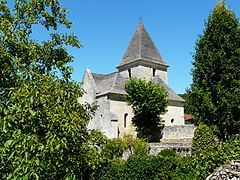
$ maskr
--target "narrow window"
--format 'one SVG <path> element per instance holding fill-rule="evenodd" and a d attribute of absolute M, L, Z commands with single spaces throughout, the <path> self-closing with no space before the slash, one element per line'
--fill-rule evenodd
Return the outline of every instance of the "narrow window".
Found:
<path fill-rule="evenodd" d="M 153 76 L 157 75 L 156 74 L 156 70 L 157 69 L 153 68 Z"/>
<path fill-rule="evenodd" d="M 126 112 L 124 115 L 124 128 L 126 128 L 127 124 L 127 118 L 128 114 Z"/>
<path fill-rule="evenodd" d="M 131 69 L 128 69 L 129 77 L 130 79 L 131 77 Z"/>
<path fill-rule="evenodd" d="M 172 118 L 171 121 L 172 124 L 174 122 L 174 118 Z"/>

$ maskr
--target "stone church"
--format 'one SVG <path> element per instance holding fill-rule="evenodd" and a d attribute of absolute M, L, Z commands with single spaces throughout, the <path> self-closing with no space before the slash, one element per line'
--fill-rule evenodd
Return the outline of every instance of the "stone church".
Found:
<path fill-rule="evenodd" d="M 135 135 L 135 129 L 132 124 L 131 121 L 133 114 L 131 107 L 124 101 L 124 96 L 126 93 L 124 89 L 124 85 L 129 78 L 133 77 L 142 78 L 147 80 L 151 80 L 163 87 L 168 93 L 169 104 L 168 105 L 166 114 L 162 116 L 165 123 L 165 127 L 180 126 L 184 125 L 184 100 L 173 91 L 168 85 L 168 75 L 167 70 L 169 66 L 164 60 L 160 54 L 142 23 L 140 21 L 132 38 L 120 63 L 117 67 L 117 71 L 109 74 L 100 74 L 91 72 L 90 69 L 86 69 L 82 81 L 82 87 L 85 93 L 79 100 L 82 103 L 86 102 L 91 103 L 95 102 L 98 106 L 98 109 L 94 117 L 90 122 L 88 126 L 89 129 L 98 129 L 108 137 L 113 138 L 122 137 L 130 134 Z"/>

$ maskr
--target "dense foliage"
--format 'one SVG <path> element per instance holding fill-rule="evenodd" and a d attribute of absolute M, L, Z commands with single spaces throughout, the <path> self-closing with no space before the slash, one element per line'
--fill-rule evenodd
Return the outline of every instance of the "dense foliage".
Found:
<path fill-rule="evenodd" d="M 37 76 L 28 81 L 24 81 L 21 86 L 11 90 L 8 100 L 8 108 L 1 109 L 3 115 L 0 121 L 0 175 L 1 179 L 17 177 L 21 178 L 25 176 L 33 179 L 33 177 L 43 179 L 45 178 L 52 179 L 67 177 L 74 177 L 78 178 L 87 176 L 93 173 L 97 153 L 98 154 L 97 150 L 94 146 L 89 146 L 90 142 L 92 145 L 91 136 L 87 131 L 86 125 L 91 117 L 91 112 L 93 108 L 89 106 L 83 106 L 78 103 L 76 98 L 82 95 L 78 85 L 74 83 L 67 83 L 58 79 L 55 80 L 48 76 L 41 75 L 41 77 Z"/>
<path fill-rule="evenodd" d="M 165 113 L 168 101 L 167 96 L 167 92 L 157 84 L 153 82 L 135 78 L 131 78 L 125 85 L 125 89 L 127 93 L 126 100 L 130 106 L 131 105 L 134 112 L 134 116 L 132 121 L 138 133 L 138 137 L 147 138 L 154 140 L 156 136 L 158 136 L 160 131 L 162 127 L 163 119 L 159 116 Z"/>
<path fill-rule="evenodd" d="M 195 121 L 198 123 L 202 122 L 209 126 L 216 126 L 218 138 L 224 141 L 239 133 L 240 127 L 240 81 L 240 33 L 239 22 L 234 13 L 225 6 L 224 3 L 219 2 L 214 8 L 206 23 L 204 33 L 199 38 L 196 44 L 196 51 L 194 56 L 193 69 L 192 73 L 193 77 L 193 82 L 189 90 L 190 97 L 189 102 L 191 105 L 191 110 L 194 115 Z"/>
<path fill-rule="evenodd" d="M 129 154 L 130 155 L 141 155 L 139 156 L 147 155 L 149 151 L 149 144 L 143 140 L 139 139 L 133 139 L 133 137 L 131 136 L 126 136 L 122 139 L 115 139 L 109 140 L 105 143 L 101 143 L 104 144 L 102 148 L 101 153 L 105 159 L 112 160 L 121 159 L 123 156 L 123 154 L 126 150 Z"/>
<path fill-rule="evenodd" d="M 200 124 L 196 130 L 195 129 L 192 145 L 192 158 L 194 159 L 196 168 L 198 171 L 196 172 L 197 177 L 202 178 L 206 177 L 207 176 L 211 173 L 212 173 L 214 169 L 223 164 L 226 162 L 226 158 L 224 161 L 224 154 L 222 150 L 222 145 L 219 144 L 214 137 L 214 135 L 212 131 L 209 127 L 204 124 Z"/>
<path fill-rule="evenodd" d="M 176 169 L 176 162 L 174 158 L 166 158 L 159 156 L 154 156 L 147 155 L 143 156 L 133 156 L 128 159 L 125 163 L 121 164 L 112 163 L 107 166 L 107 167 L 103 168 L 101 172 L 100 173 L 100 179 L 152 179 L 156 178 L 155 179 L 159 178 L 163 179 L 167 179 L 171 178 L 173 174 Z"/>
<path fill-rule="evenodd" d="M 189 102 L 189 94 L 187 93 L 185 93 L 181 94 L 177 94 L 185 100 L 184 105 L 184 114 L 191 114 L 191 106 Z"/>
<path fill-rule="evenodd" d="M 86 127 L 95 110 L 96 106 L 87 104 L 81 105 L 76 101 L 83 93 L 78 84 L 72 81 L 70 77 L 72 69 L 67 64 L 73 60 L 65 49 L 67 45 L 81 47 L 80 43 L 75 36 L 57 33 L 60 24 L 70 29 L 71 24 L 66 18 L 67 10 L 61 8 L 58 0 L 16 0 L 12 9 L 9 8 L 6 0 L 1 0 L 0 5 L 0 139 L 0 179 L 205 179 L 208 174 L 214 171 L 216 167 L 240 156 L 240 137 L 236 136 L 221 144 L 216 141 L 210 128 L 201 124 L 196 131 L 194 137 L 192 155 L 184 157 L 179 156 L 170 150 L 164 150 L 156 156 L 149 155 L 149 144 L 142 140 L 129 138 L 109 140 L 97 131 L 88 131 Z M 198 102 L 191 107 L 200 122 L 206 120 L 206 125 L 217 125 L 218 135 L 223 139 L 238 132 L 239 126 L 239 87 L 239 57 L 239 26 L 234 14 L 223 5 L 218 4 L 209 18 L 204 35 L 198 40 L 194 66 L 194 83 L 191 88 L 191 95 L 190 100 Z M 140 135 L 147 137 L 152 136 L 151 132 L 159 131 L 162 121 L 160 115 L 166 111 L 167 101 L 167 95 L 165 91 L 151 81 L 147 82 L 143 80 L 132 79 L 126 84 L 127 100 L 134 110 L 135 115 L 133 121 Z M 40 42 L 32 39 L 34 26 L 41 25 L 52 32 L 48 41 Z M 128 151 L 130 155 L 129 159 L 125 161 L 122 157 L 124 151 Z M 226 62 L 230 66 L 225 66 Z"/>
<path fill-rule="evenodd" d="M 147 155 L 142 155 L 132 154 L 127 161 L 123 161 L 119 155 L 118 161 L 116 158 L 112 161 L 109 161 L 102 166 L 96 174 L 96 179 L 200 179 L 198 180 L 204 179 L 212 173 L 217 168 L 229 162 L 234 159 L 238 159 L 240 152 L 240 139 L 238 135 L 236 137 L 224 143 L 220 144 L 215 140 L 212 130 L 202 123 L 196 130 L 194 135 L 193 144 L 192 154 L 185 156 L 180 156 L 174 153 L 174 151 L 167 149 L 160 151 L 157 156 Z"/>
<path fill-rule="evenodd" d="M 96 169 L 100 163 L 101 158 L 98 149 L 103 142 L 104 137 L 100 134 L 96 132 L 88 132 L 86 127 L 95 109 L 94 106 L 78 104 L 77 99 L 83 93 L 79 85 L 71 80 L 70 77 L 72 70 L 67 64 L 73 60 L 66 50 L 66 46 L 81 47 L 80 43 L 74 35 L 60 34 L 58 32 L 60 24 L 67 28 L 71 28 L 71 23 L 66 18 L 67 10 L 61 8 L 58 0 L 16 0 L 11 8 L 6 0 L 0 2 L 0 112 L 0 179 L 66 179 L 68 178 L 87 179 L 94 175 Z M 38 25 L 43 26 L 50 34 L 50 40 L 42 42 L 32 39 L 34 30 Z"/>
<path fill-rule="evenodd" d="M 46 74 L 51 74 L 56 71 L 60 71 L 64 78 L 69 78 L 71 73 L 71 67 L 66 66 L 68 63 L 73 61 L 73 57 L 69 55 L 66 50 L 66 46 L 81 47 L 78 38 L 72 34 L 62 34 L 58 32 L 59 27 L 71 28 L 72 23 L 67 20 L 66 17 L 67 10 L 60 7 L 59 1 L 46 0 L 15 0 L 12 9 L 8 5 L 11 3 L 6 0 L 2 0 L 0 3 L 0 78 L 0 88 L 1 96 L 7 95 L 3 93 L 9 90 L 6 88 L 16 87 L 21 83 L 20 79 L 24 76 L 27 78 L 31 78 L 31 73 Z M 46 31 L 51 32 L 49 37 L 51 40 L 40 42 L 32 38 L 36 32 L 36 28 L 40 26 L 45 27 Z"/>

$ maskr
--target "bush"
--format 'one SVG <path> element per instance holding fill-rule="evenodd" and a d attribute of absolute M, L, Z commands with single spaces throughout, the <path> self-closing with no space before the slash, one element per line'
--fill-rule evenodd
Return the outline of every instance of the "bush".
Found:
<path fill-rule="evenodd" d="M 194 164 L 194 159 L 190 156 L 176 156 L 176 157 L 175 161 L 177 162 L 177 166 L 175 172 L 174 174 L 173 172 L 171 179 L 184 179 L 188 180 L 197 179 L 195 170 L 193 166 Z"/>
<path fill-rule="evenodd" d="M 223 150 L 225 154 L 225 157 L 226 161 L 236 160 L 239 159 L 240 155 L 240 136 L 238 136 L 240 135 L 236 136 L 225 143 L 223 147 Z"/>
<path fill-rule="evenodd" d="M 138 155 L 140 156 L 147 155 L 149 153 L 150 147 L 149 149 L 149 144 L 146 142 L 140 139 L 136 139 L 134 144 L 133 145 L 133 151 L 134 155 Z"/>
<path fill-rule="evenodd" d="M 124 163 L 118 163 L 112 162 L 108 162 L 107 166 L 106 166 L 101 169 L 100 170 L 97 174 L 97 175 L 96 179 L 103 180 L 110 180 L 108 179 L 115 180 L 121 180 L 126 179 L 125 174 L 125 168 Z"/>
<path fill-rule="evenodd" d="M 169 149 L 165 149 L 161 151 L 157 154 L 160 156 L 167 157 L 175 157 L 176 155 L 176 154 L 173 150 Z"/>
<path fill-rule="evenodd" d="M 222 148 L 215 139 L 212 131 L 208 126 L 204 124 L 200 124 L 196 130 L 195 129 L 194 136 L 192 146 L 192 158 L 194 158 L 194 165 L 196 172 L 196 176 L 199 178 L 204 178 L 208 175 L 214 171 L 214 169 L 221 165 L 225 163 L 224 156 L 224 152 L 223 154 Z"/>
<path fill-rule="evenodd" d="M 127 148 L 127 144 L 121 139 L 112 139 L 114 140 L 109 140 L 108 143 L 106 143 L 102 150 L 101 154 L 106 158 L 110 160 L 117 159 L 121 158 L 123 154 L 123 153 Z"/>
<path fill-rule="evenodd" d="M 120 163 L 116 164 L 115 162 L 111 162 L 104 168 L 100 171 L 98 179 L 104 180 L 102 179 L 170 179 L 170 178 L 175 176 L 175 171 L 177 167 L 177 162 L 175 158 L 170 158 L 154 156 L 149 156 L 145 155 L 143 156 L 131 156 L 124 164 Z"/>
<path fill-rule="evenodd" d="M 126 135 L 128 136 L 124 136 L 123 141 L 127 146 L 132 156 L 133 155 L 145 155 L 149 153 L 149 144 L 142 139 L 135 139 L 130 135 Z"/>

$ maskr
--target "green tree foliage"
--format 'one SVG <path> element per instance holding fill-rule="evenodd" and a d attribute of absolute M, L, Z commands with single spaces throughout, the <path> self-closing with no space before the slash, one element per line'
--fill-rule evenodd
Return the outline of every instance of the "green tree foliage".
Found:
<path fill-rule="evenodd" d="M 113 162 L 104 167 L 99 171 L 97 179 L 103 180 L 112 179 L 118 179 L 122 180 L 133 179 L 190 179 L 196 179 L 195 174 L 192 172 L 194 171 L 191 158 L 190 157 L 168 156 L 170 157 L 163 156 L 159 156 L 145 155 L 143 156 L 131 156 L 126 162 L 122 163 L 115 163 Z"/>
<path fill-rule="evenodd" d="M 121 139 L 112 139 L 114 140 L 109 140 L 105 145 L 103 148 L 101 154 L 102 152 L 103 156 L 109 160 L 112 160 L 121 159 L 124 151 L 127 149 L 127 144 Z"/>
<path fill-rule="evenodd" d="M 52 179 L 68 177 L 74 177 L 78 178 L 90 175 L 93 171 L 95 163 L 94 160 L 94 154 L 98 155 L 95 146 L 89 146 L 91 136 L 88 132 L 86 127 L 91 116 L 90 112 L 94 110 L 93 107 L 80 105 L 76 100 L 82 93 L 76 83 L 67 83 L 62 80 L 52 78 L 52 77 L 42 75 L 34 77 L 11 91 L 8 100 L 8 108 L 1 109 L 5 115 L 1 117 L 0 124 L 0 175 L 1 179 L 17 177 L 24 177 L 45 179 L 46 178 Z"/>
<path fill-rule="evenodd" d="M 192 153 L 193 155 L 198 154 L 205 154 L 202 152 L 206 152 L 210 151 L 218 146 L 218 144 L 216 140 L 214 139 L 214 135 L 212 131 L 208 126 L 204 124 L 200 124 L 197 128 L 194 133 L 194 136 L 192 144 Z"/>
<path fill-rule="evenodd" d="M 240 156 L 240 136 L 238 135 L 235 137 L 234 137 L 231 139 L 225 142 L 224 147 L 223 145 L 223 149 L 225 156 L 226 161 L 230 162 L 232 160 L 238 160 Z"/>
<path fill-rule="evenodd" d="M 220 144 L 215 140 L 214 135 L 211 129 L 207 126 L 201 123 L 196 130 L 194 134 L 192 153 L 191 155 L 184 156 L 180 156 L 176 154 L 173 150 L 166 149 L 159 152 L 157 156 L 142 154 L 139 155 L 135 154 L 129 157 L 128 161 L 108 161 L 96 174 L 96 179 L 200 179 L 198 180 L 204 179 L 208 176 L 215 170 L 222 165 L 229 163 L 231 160 L 238 159 L 240 152 L 240 140 L 239 136 Z M 127 140 L 127 144 L 130 144 L 132 146 L 133 143 Z"/>
<path fill-rule="evenodd" d="M 150 144 L 145 141 L 144 140 L 144 139 L 135 138 L 134 139 L 132 135 L 127 135 L 123 137 L 123 142 L 126 144 L 127 148 L 127 149 L 130 153 L 130 155 L 137 155 L 141 156 L 146 155 L 148 154 L 150 149 L 149 145 Z"/>
<path fill-rule="evenodd" d="M 196 43 L 196 51 L 194 56 L 193 69 L 192 73 L 193 77 L 193 82 L 189 90 L 190 97 L 189 102 L 191 105 L 191 111 L 193 112 L 195 120 L 198 123 L 202 122 L 209 126 L 216 125 L 218 132 L 218 137 L 224 141 L 225 139 L 229 138 L 235 134 L 239 133 L 240 127 L 240 70 L 240 33 L 239 22 L 234 13 L 225 6 L 224 3 L 219 2 L 214 8 L 206 23 L 204 33 L 199 38 Z"/>
<path fill-rule="evenodd" d="M 171 149 L 163 149 L 165 150 L 161 150 L 158 154 L 159 156 L 168 157 L 175 157 L 176 155 L 175 151 L 174 151 Z"/>
<path fill-rule="evenodd" d="M 80 43 L 74 35 L 61 34 L 57 32 L 62 24 L 66 28 L 71 28 L 71 24 L 66 18 L 67 10 L 60 7 L 58 0 L 16 0 L 12 8 L 8 7 L 7 0 L 2 0 L 0 3 L 0 111 L 0 179 L 66 179 L 70 178 L 75 179 L 88 179 L 93 176 L 95 171 L 101 162 L 101 155 L 98 150 L 101 145 L 106 139 L 98 131 L 88 132 L 86 127 L 95 109 L 94 106 L 78 104 L 77 100 L 83 93 L 79 85 L 71 80 L 70 77 L 72 70 L 67 64 L 73 60 L 66 50 L 66 46 L 81 47 Z M 40 42 L 32 39 L 33 31 L 38 25 L 45 27 L 46 31 L 51 32 L 48 41 Z"/>
<path fill-rule="evenodd" d="M 167 92 L 157 84 L 151 81 L 141 80 L 142 79 L 131 78 L 125 85 L 125 89 L 127 93 L 126 98 L 127 103 L 132 106 L 134 112 L 134 116 L 132 120 L 133 123 L 137 130 L 139 138 L 140 137 L 147 138 L 156 136 L 153 134 L 156 132 L 160 132 L 162 125 L 163 119 L 159 116 L 166 112 L 167 102 L 168 104 L 167 96 Z"/>
<path fill-rule="evenodd" d="M 138 155 L 140 156 L 147 155 L 149 151 L 149 144 L 146 142 L 140 139 L 133 139 L 133 137 L 131 136 L 125 136 L 124 138 L 120 139 L 115 139 L 109 140 L 105 143 L 102 143 L 103 145 L 101 152 L 101 153 L 103 156 L 105 158 L 109 160 L 118 160 L 122 159 L 124 151 L 128 151 L 130 156 L 134 155 L 134 156 Z"/>
<path fill-rule="evenodd" d="M 190 107 L 191 107 L 189 103 L 189 99 L 188 101 L 189 97 L 189 94 L 187 93 L 182 93 L 184 94 L 179 94 L 179 96 L 183 98 L 185 100 L 184 105 L 184 114 L 191 114 L 191 112 Z"/>
<path fill-rule="evenodd" d="M 212 131 L 208 126 L 204 124 L 200 124 L 196 130 L 195 129 L 192 145 L 192 157 L 195 161 L 194 164 L 196 171 L 196 177 L 203 179 L 207 177 L 208 175 L 214 171 L 214 169 L 221 165 L 225 162 L 221 145 L 220 146 L 216 140 L 215 141 L 214 135 Z"/>
<path fill-rule="evenodd" d="M 0 3 L 0 78 L 0 93 L 2 93 L 2 97 L 7 94 L 7 88 L 16 87 L 22 81 L 18 81 L 24 76 L 29 79 L 32 73 L 45 74 L 43 73 L 51 74 L 55 71 L 59 71 L 65 79 L 69 78 L 72 70 L 66 64 L 73 61 L 73 57 L 69 55 L 66 50 L 66 46 L 81 47 L 80 43 L 76 36 L 72 34 L 62 34 L 58 32 L 60 25 L 66 28 L 71 28 L 72 23 L 67 20 L 66 17 L 67 10 L 60 7 L 59 0 L 15 0 L 13 8 L 9 8 L 7 0 L 1 0 Z M 33 30 L 40 26 L 45 27 L 46 31 L 51 31 L 49 38 L 51 40 L 40 42 L 33 39 L 32 40 Z"/>

